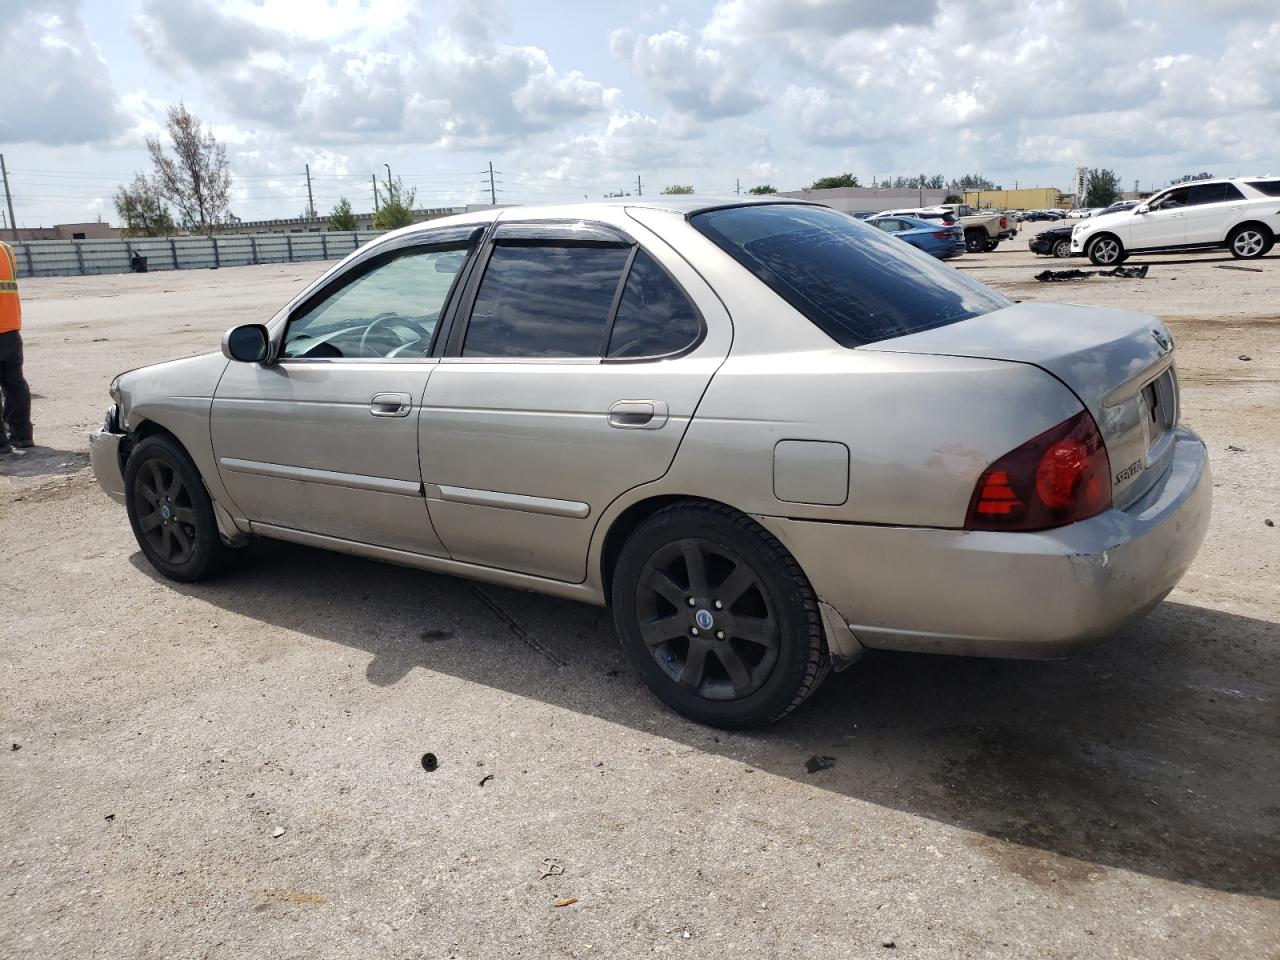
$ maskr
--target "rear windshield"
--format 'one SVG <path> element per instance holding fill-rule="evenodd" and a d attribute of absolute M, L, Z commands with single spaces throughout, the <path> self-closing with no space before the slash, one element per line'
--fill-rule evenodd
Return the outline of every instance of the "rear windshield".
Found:
<path fill-rule="evenodd" d="M 842 346 L 854 347 L 938 327 L 1011 306 L 1008 299 L 897 238 L 827 207 L 772 204 L 713 210 L 690 217 L 691 224 Z"/>

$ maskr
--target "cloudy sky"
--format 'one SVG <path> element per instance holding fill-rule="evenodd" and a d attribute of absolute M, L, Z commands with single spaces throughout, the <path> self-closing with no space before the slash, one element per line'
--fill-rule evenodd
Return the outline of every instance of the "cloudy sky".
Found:
<path fill-rule="evenodd" d="M 147 166 L 143 139 L 161 129 L 166 103 L 183 100 L 228 146 L 236 188 L 232 211 L 244 219 L 298 215 L 307 204 L 303 166 L 310 162 L 321 212 L 346 193 L 358 210 L 371 208 L 370 174 L 391 169 L 418 190 L 419 206 L 486 200 L 490 160 L 498 171 L 500 203 L 571 199 L 634 187 L 638 174 L 647 193 L 676 182 L 714 193 L 765 182 L 791 190 L 829 173 L 852 172 L 865 182 L 898 174 L 979 172 L 1002 184 L 1068 186 L 1076 163 L 1114 168 L 1126 183 L 1161 184 L 1184 172 L 1280 173 L 1280 3 L 1266 0 L 679 0 L 668 3 L 596 0 L 293 0 L 0 0 L 0 148 L 9 167 L 18 219 L 25 226 L 115 216 L 110 199 L 116 186 Z"/>

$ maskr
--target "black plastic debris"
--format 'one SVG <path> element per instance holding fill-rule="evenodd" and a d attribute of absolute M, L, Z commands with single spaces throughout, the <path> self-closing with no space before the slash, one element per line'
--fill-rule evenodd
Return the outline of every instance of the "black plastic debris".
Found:
<path fill-rule="evenodd" d="M 495 778 L 495 774 L 486 774 L 479 782 L 479 786 L 483 788 L 487 782 L 491 781 Z"/>
<path fill-rule="evenodd" d="M 421 759 L 421 764 L 424 770 L 428 772 L 434 772 L 438 767 L 438 761 L 435 754 L 428 752 L 423 755 Z"/>
<path fill-rule="evenodd" d="M 812 774 L 822 770 L 834 767 L 836 762 L 833 757 L 822 755 L 814 755 L 806 761 L 805 767 L 808 773 Z"/>
<path fill-rule="evenodd" d="M 1041 282 L 1056 282 L 1078 280 L 1096 276 L 1135 279 L 1145 278 L 1149 269 L 1149 265 L 1145 265 L 1130 267 L 1118 266 L 1109 270 L 1089 271 L 1076 269 L 1056 270 L 1045 270 L 1035 275 L 1035 279 Z"/>

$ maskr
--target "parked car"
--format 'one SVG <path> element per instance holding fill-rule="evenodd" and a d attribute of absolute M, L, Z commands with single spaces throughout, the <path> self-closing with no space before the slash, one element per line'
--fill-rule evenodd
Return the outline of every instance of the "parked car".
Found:
<path fill-rule="evenodd" d="M 962 255 L 967 251 L 963 230 L 958 224 L 952 226 L 908 217 L 875 216 L 864 221 L 910 244 L 939 259 L 947 259 Z"/>
<path fill-rule="evenodd" d="M 1036 254 L 1064 258 L 1071 256 L 1071 238 L 1073 225 L 1047 228 L 1031 238 L 1028 242 L 1029 249 Z"/>
<path fill-rule="evenodd" d="M 1109 266 L 1123 262 L 1131 253 L 1226 247 L 1236 259 L 1254 259 L 1269 253 L 1280 230 L 1280 178 L 1230 178 L 1179 184 L 1160 192 L 1129 210 L 1096 217 L 1076 226 L 1072 236 L 1072 253 L 1086 253 L 1095 265 Z"/>
<path fill-rule="evenodd" d="M 949 225 L 958 222 L 962 228 L 966 242 L 966 249 L 970 252 L 990 252 L 995 250 L 1001 240 L 1012 236 L 1018 228 L 1002 214 L 990 211 L 964 212 L 971 209 L 958 204 L 944 207 L 901 209 L 884 212 L 889 216 L 904 216 L 927 220 L 937 220 Z"/>
<path fill-rule="evenodd" d="M 1063 219 L 1063 217 L 1055 211 L 1043 210 L 1033 210 L 1024 212 L 1022 219 L 1025 222 L 1034 222 L 1051 221 Z"/>
<path fill-rule="evenodd" d="M 1139 205 L 1143 201 L 1137 200 L 1121 200 L 1113 203 L 1100 212 L 1107 214 L 1131 209 Z"/>
<path fill-rule="evenodd" d="M 880 215 L 878 211 L 855 211 L 850 213 L 850 216 L 860 220 L 865 220 Z"/>
<path fill-rule="evenodd" d="M 413 225 L 375 239 L 323 274 L 272 317 L 230 328 L 219 352 L 142 367 L 115 378 L 104 424 L 91 438 L 92 467 L 105 492 L 124 505 L 142 554 L 160 574 L 181 582 L 213 577 L 255 537 L 273 538 L 609 606 L 629 661 L 664 703 L 700 722 L 736 729 L 782 718 L 867 648 L 1001 656 L 1059 656 L 1095 642 L 1142 617 L 1174 586 L 1193 559 L 1209 522 L 1211 484 L 1204 444 L 1179 422 L 1173 342 L 1160 319 L 1134 312 L 1011 300 L 885 233 L 822 205 L 781 199 L 630 198 L 624 201 L 484 210 Z"/>

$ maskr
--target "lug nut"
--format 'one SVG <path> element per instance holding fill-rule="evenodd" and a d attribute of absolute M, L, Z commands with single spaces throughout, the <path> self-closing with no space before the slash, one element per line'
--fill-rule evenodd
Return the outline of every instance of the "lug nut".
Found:
<path fill-rule="evenodd" d="M 691 635 L 693 636 L 697 636 L 699 635 L 699 631 L 697 627 L 693 627 L 692 629 L 691 627 Z"/>
<path fill-rule="evenodd" d="M 721 601 L 717 600 L 714 603 L 714 607 L 718 610 L 723 609 L 723 605 Z"/>
<path fill-rule="evenodd" d="M 718 640 L 722 640 L 725 638 L 725 634 L 723 630 L 718 630 L 715 635 Z"/>
<path fill-rule="evenodd" d="M 695 599 L 690 596 L 687 600 L 688 606 L 692 607 L 696 605 Z"/>

